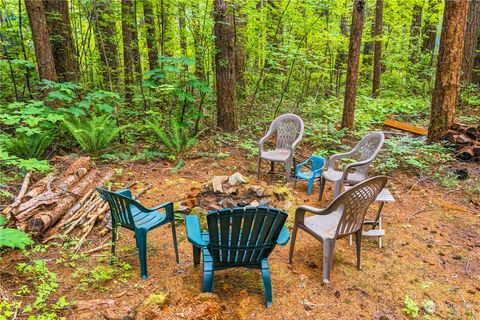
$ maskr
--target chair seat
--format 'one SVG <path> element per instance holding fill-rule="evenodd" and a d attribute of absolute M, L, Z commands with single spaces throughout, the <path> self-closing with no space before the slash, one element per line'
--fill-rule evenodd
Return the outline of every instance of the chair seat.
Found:
<path fill-rule="evenodd" d="M 307 180 L 311 179 L 314 174 L 311 172 L 299 172 L 296 176 L 297 178 Z M 315 178 L 316 178 L 320 177 L 321 173 L 320 171 L 319 173 L 315 174 Z"/>
<path fill-rule="evenodd" d="M 286 149 L 276 149 L 272 151 L 263 151 L 261 154 L 261 158 L 266 160 L 273 161 L 285 161 L 289 158 L 291 153 L 290 150 Z"/>
<path fill-rule="evenodd" d="M 141 211 L 136 207 L 131 204 L 130 208 L 135 224 L 137 228 L 149 230 L 164 223 L 166 219 L 166 214 L 156 211 L 148 212 L 146 213 Z"/>
<path fill-rule="evenodd" d="M 342 210 L 338 210 L 327 215 L 316 215 L 304 218 L 304 226 L 317 236 L 323 239 L 334 239 L 336 235 L 336 231 L 342 214 Z"/>
<path fill-rule="evenodd" d="M 331 181 L 338 181 L 342 179 L 343 173 L 342 171 L 338 171 L 333 169 L 328 169 L 327 171 L 323 172 L 323 176 L 326 180 Z M 346 182 L 360 182 L 368 178 L 366 174 L 353 171 L 349 173 L 347 177 Z"/>

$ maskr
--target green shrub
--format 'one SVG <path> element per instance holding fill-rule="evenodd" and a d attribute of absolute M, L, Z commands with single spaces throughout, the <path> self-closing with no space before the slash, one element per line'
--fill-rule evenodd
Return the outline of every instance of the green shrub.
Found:
<path fill-rule="evenodd" d="M 23 250 L 28 245 L 32 244 L 33 242 L 29 235 L 22 231 L 15 228 L 7 228 L 2 226 L 9 220 L 4 217 L 0 215 L 0 249 L 6 247 L 22 249 Z"/>
<path fill-rule="evenodd" d="M 174 156 L 182 158 L 187 151 L 196 143 L 198 138 L 204 131 L 201 131 L 192 137 L 189 133 L 189 130 L 185 123 L 181 123 L 176 117 L 171 117 L 169 127 L 165 129 L 165 125 L 159 120 L 154 119 L 150 119 L 146 121 L 146 127 L 154 131 L 159 139 L 164 145 L 169 153 Z"/>
<path fill-rule="evenodd" d="M 17 135 L 14 137 L 10 137 L 6 142 L 7 151 L 11 154 L 18 157 L 22 159 L 28 159 L 35 158 L 40 159 L 44 158 L 46 151 L 51 144 L 53 139 L 51 135 L 44 133 L 38 133 L 28 134 L 22 133 Z"/>
<path fill-rule="evenodd" d="M 407 295 L 403 297 L 404 307 L 404 313 L 413 318 L 417 318 L 420 310 L 416 302 L 408 296 Z"/>
<path fill-rule="evenodd" d="M 76 118 L 72 117 L 65 120 L 64 121 L 65 126 L 85 152 L 90 155 L 97 155 L 109 147 L 111 142 L 119 133 L 124 127 L 117 126 L 115 120 L 109 116 L 105 115 L 106 116 L 87 118 Z"/>

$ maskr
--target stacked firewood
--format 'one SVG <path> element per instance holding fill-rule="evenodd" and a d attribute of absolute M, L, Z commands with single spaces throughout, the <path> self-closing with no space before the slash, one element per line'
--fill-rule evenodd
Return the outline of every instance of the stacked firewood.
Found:
<path fill-rule="evenodd" d="M 443 138 L 453 144 L 456 150 L 456 158 L 462 161 L 480 161 L 480 125 L 476 126 L 471 126 L 457 123 L 452 126 L 452 130 L 451 128 Z"/>
<path fill-rule="evenodd" d="M 102 222 L 107 218 L 108 204 L 100 198 L 99 194 L 95 190 L 96 185 L 102 185 L 112 177 L 113 171 L 102 172 L 95 167 L 87 156 L 73 160 L 66 160 L 59 163 L 71 162 L 64 169 L 57 167 L 55 171 L 60 173 L 56 175 L 49 175 L 31 184 L 32 176 L 29 172 L 25 177 L 19 194 L 11 205 L 4 209 L 3 213 L 9 217 L 18 228 L 28 232 L 43 242 L 47 242 L 59 234 L 69 234 L 81 237 L 81 243 L 87 237 L 98 222 Z"/>

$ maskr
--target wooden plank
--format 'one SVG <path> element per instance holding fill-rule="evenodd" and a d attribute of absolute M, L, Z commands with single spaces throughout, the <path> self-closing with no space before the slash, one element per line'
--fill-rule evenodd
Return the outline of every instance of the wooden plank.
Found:
<path fill-rule="evenodd" d="M 429 131 L 425 128 L 415 126 L 407 123 L 401 122 L 387 118 L 384 122 L 384 125 L 393 128 L 412 133 L 420 135 L 427 135 Z"/>

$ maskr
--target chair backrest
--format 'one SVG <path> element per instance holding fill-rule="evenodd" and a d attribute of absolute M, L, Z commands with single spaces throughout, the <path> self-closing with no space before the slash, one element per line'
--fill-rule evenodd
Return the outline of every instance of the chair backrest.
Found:
<path fill-rule="evenodd" d="M 134 229 L 135 225 L 131 210 L 131 205 L 132 205 L 142 210 L 143 206 L 135 200 L 125 195 L 121 194 L 101 188 L 102 187 L 97 187 L 96 189 L 109 204 L 111 212 L 112 220 L 112 225 L 119 224 L 124 227 Z"/>
<path fill-rule="evenodd" d="M 337 196 L 326 210 L 334 211 L 339 209 L 343 211 L 336 232 L 337 237 L 354 233 L 363 227 L 363 222 L 367 209 L 376 198 L 378 194 L 384 187 L 387 181 L 387 177 L 383 176 L 378 176 L 366 180 L 358 184 Z"/>
<path fill-rule="evenodd" d="M 278 117 L 271 123 L 269 131 L 273 133 L 276 131 L 276 148 L 290 149 L 295 141 L 302 137 L 304 132 L 304 124 L 302 119 L 298 116 L 294 114 L 283 114 Z"/>
<path fill-rule="evenodd" d="M 366 160 L 370 158 L 373 160 L 379 152 L 384 142 L 384 136 L 383 132 L 372 132 L 365 135 L 355 148 L 356 152 L 355 151 L 356 156 L 358 153 L 358 161 L 362 161 Z M 363 173 L 368 173 L 369 163 L 362 166 L 355 167 L 355 171 Z"/>
<path fill-rule="evenodd" d="M 275 208 L 261 206 L 257 207 L 231 208 L 210 212 L 207 216 L 208 229 L 210 237 L 209 249 L 213 259 L 214 264 L 219 267 L 258 265 L 262 259 L 267 258 L 275 246 L 278 237 L 288 215 L 284 212 Z"/>
<path fill-rule="evenodd" d="M 311 169 L 312 171 L 317 170 L 323 168 L 325 164 L 325 160 L 323 157 L 317 156 L 312 156 L 308 159 L 312 161 Z"/>

